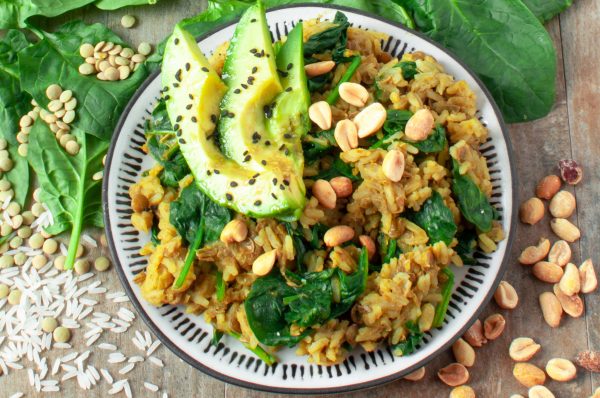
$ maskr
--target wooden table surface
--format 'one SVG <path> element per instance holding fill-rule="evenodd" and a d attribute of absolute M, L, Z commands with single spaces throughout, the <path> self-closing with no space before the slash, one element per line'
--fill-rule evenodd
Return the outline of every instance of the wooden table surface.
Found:
<path fill-rule="evenodd" d="M 583 236 L 573 247 L 575 263 L 587 258 L 600 262 L 599 228 L 600 212 L 600 126 L 600 75 L 598 39 L 600 35 L 600 2 L 596 0 L 577 0 L 573 7 L 547 25 L 557 48 L 558 63 L 556 104 L 551 114 L 541 120 L 509 126 L 516 155 L 520 202 L 532 196 L 536 182 L 545 175 L 556 172 L 557 160 L 564 158 L 574 158 L 584 167 L 584 180 L 573 190 L 578 201 L 577 212 L 572 218 L 580 227 Z M 469 383 L 476 391 L 478 397 L 508 397 L 514 393 L 527 394 L 512 376 L 513 363 L 508 356 L 508 347 L 512 339 L 521 336 L 530 336 L 543 345 L 542 350 L 531 362 L 543 368 L 548 360 L 554 357 L 572 358 L 582 349 L 600 349 L 600 318 L 596 309 L 600 307 L 600 293 L 585 295 L 586 316 L 578 319 L 564 318 L 559 328 L 553 330 L 544 323 L 538 303 L 538 295 L 552 287 L 535 280 L 529 271 L 516 261 L 521 249 L 536 242 L 541 235 L 556 240 L 549 228 L 549 219 L 547 215 L 544 220 L 534 227 L 519 225 L 508 271 L 505 277 L 517 290 L 520 299 L 519 306 L 513 311 L 500 310 L 495 303 L 489 304 L 482 317 L 499 311 L 507 318 L 505 333 L 498 339 L 477 350 L 477 359 Z M 194 15 L 205 7 L 205 1 L 187 0 L 162 0 L 158 5 L 120 10 L 108 13 L 91 8 L 65 15 L 52 21 L 52 25 L 75 18 L 105 23 L 133 45 L 143 41 L 157 43 L 168 34 L 177 20 Z M 203 374 L 183 362 L 162 346 L 157 353 L 167 364 L 163 370 L 144 362 L 128 375 L 136 396 L 160 396 L 144 389 L 142 383 L 147 380 L 159 385 L 170 397 L 247 398 L 275 395 L 251 391 L 224 383 Z M 435 375 L 438 369 L 453 361 L 451 353 L 447 351 L 428 365 L 426 379 L 416 383 L 401 380 L 364 392 L 342 395 L 346 397 L 447 397 L 451 389 L 439 381 Z M 600 383 L 600 376 L 579 370 L 577 379 L 567 383 L 547 382 L 547 386 L 559 397 L 588 397 Z M 26 374 L 22 371 L 0 379 L 0 397 L 7 397 L 16 391 L 24 391 L 30 396 L 35 394 L 28 386 Z M 126 355 L 134 355 L 135 349 L 130 341 L 135 329 L 146 330 L 140 319 L 136 319 L 135 327 L 126 334 L 104 340 L 117 344 Z M 62 396 L 69 397 L 83 395 L 74 380 L 62 383 Z M 120 19 L 126 12 L 138 16 L 138 23 L 134 29 L 121 28 Z M 111 290 L 121 290 L 116 273 L 112 271 L 101 278 Z M 88 396 L 105 397 L 110 385 L 101 383 L 89 392 Z M 77 338 L 80 352 L 84 350 L 83 342 Z"/>

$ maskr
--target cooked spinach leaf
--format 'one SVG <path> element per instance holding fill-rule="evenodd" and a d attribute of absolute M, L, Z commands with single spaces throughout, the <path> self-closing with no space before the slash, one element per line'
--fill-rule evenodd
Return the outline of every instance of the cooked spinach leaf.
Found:
<path fill-rule="evenodd" d="M 438 124 L 425 140 L 416 142 L 406 140 L 404 141 L 409 143 L 423 153 L 434 153 L 442 151 L 446 147 L 447 141 L 445 128 Z"/>
<path fill-rule="evenodd" d="M 333 21 L 335 25 L 328 29 L 311 36 L 308 39 L 304 44 L 304 54 L 305 58 L 311 57 L 314 54 L 321 54 L 331 52 L 332 58 L 336 63 L 348 62 L 348 58 L 344 54 L 347 43 L 347 30 L 350 25 L 347 18 L 344 13 L 337 11 Z"/>
<path fill-rule="evenodd" d="M 96 43 L 107 40 L 124 45 L 120 38 L 102 24 L 87 25 L 79 20 L 62 25 L 55 33 L 48 33 L 35 29 L 41 40 L 35 44 L 20 51 L 18 56 L 21 85 L 42 107 L 46 107 L 49 101 L 44 91 L 50 85 L 56 83 L 65 89 L 71 89 L 78 102 L 76 112 L 77 116 L 72 125 L 89 134 L 94 135 L 103 140 L 109 140 L 122 111 L 132 95 L 147 76 L 147 68 L 143 65 L 127 79 L 118 82 L 102 81 L 93 76 L 85 76 L 79 73 L 78 68 L 83 61 L 79 53 L 80 43 Z"/>
<path fill-rule="evenodd" d="M 324 236 L 325 232 L 329 229 L 326 225 L 320 223 L 316 223 L 311 229 L 311 237 L 310 246 L 314 249 L 320 249 L 322 246 L 321 242 L 323 241 Z"/>
<path fill-rule="evenodd" d="M 54 223 L 46 229 L 54 236 L 70 229 L 71 235 L 64 269 L 72 269 L 80 239 L 84 227 L 103 227 L 103 222 L 101 200 L 101 182 L 92 178 L 95 173 L 103 169 L 102 159 L 108 147 L 108 143 L 86 134 L 75 126 L 70 132 L 80 145 L 80 150 L 76 156 L 68 155 L 59 144 L 54 136 L 45 123 L 38 119 L 31 130 L 29 144 L 28 159 L 37 176 L 38 181 L 41 188 L 41 201 L 47 205 L 52 214 Z"/>
<path fill-rule="evenodd" d="M 452 190 L 458 204 L 460 210 L 465 219 L 475 225 L 480 231 L 485 232 L 489 231 L 492 227 L 492 223 L 494 215 L 494 211 L 492 206 L 485 195 L 468 175 L 461 175 L 459 171 L 459 165 L 457 161 L 453 159 L 453 171 Z"/>
<path fill-rule="evenodd" d="M 332 282 L 335 304 L 333 304 L 330 318 L 336 318 L 347 312 L 365 290 L 369 271 L 369 263 L 367 250 L 363 247 L 360 254 L 357 270 L 351 274 L 346 274 L 338 268 L 336 268 L 333 277 Z M 337 291 L 339 288 L 339 294 Z"/>
<path fill-rule="evenodd" d="M 357 55 L 347 59 L 350 63 L 347 69 L 339 80 L 329 93 L 326 98 L 326 102 L 332 105 L 336 103 L 339 97 L 339 89 L 340 85 L 350 80 L 360 65 L 361 63 L 361 57 Z"/>
<path fill-rule="evenodd" d="M 288 234 L 292 239 L 294 247 L 295 254 L 296 272 L 302 272 L 304 268 L 304 257 L 307 251 L 301 225 L 299 224 L 294 228 L 292 224 L 288 222 L 285 223 L 286 230 Z"/>
<path fill-rule="evenodd" d="M 473 257 L 477 246 L 477 236 L 476 232 L 472 229 L 468 229 L 463 231 L 457 235 L 458 244 L 454 249 L 455 251 L 460 257 L 465 265 L 473 265 L 477 263 L 477 260 Z"/>
<path fill-rule="evenodd" d="M 326 130 L 315 133 L 306 134 L 303 138 L 302 145 L 305 163 L 310 164 L 317 160 L 321 159 L 325 155 L 331 152 L 335 147 L 334 129 Z"/>
<path fill-rule="evenodd" d="M 352 171 L 352 165 L 348 164 L 343 161 L 338 157 L 334 161 L 330 168 L 322 171 L 316 176 L 312 178 L 317 179 L 322 179 L 329 180 L 335 177 L 339 176 L 343 176 L 347 177 L 353 181 L 360 181 L 360 177 L 358 175 L 354 175 Z"/>
<path fill-rule="evenodd" d="M 213 346 L 217 346 L 223 336 L 223 332 L 220 331 L 214 327 L 213 328 L 213 333 L 211 339 L 211 343 Z"/>
<path fill-rule="evenodd" d="M 548 21 L 565 10 L 573 4 L 573 0 L 522 0 L 523 2 L 540 21 L 544 22 Z"/>
<path fill-rule="evenodd" d="M 437 191 L 433 191 L 432 196 L 424 202 L 420 210 L 409 215 L 408 218 L 426 231 L 429 238 L 429 245 L 441 241 L 448 245 L 452 242 L 457 230 L 451 210 L 446 206 L 442 197 Z"/>
<path fill-rule="evenodd" d="M 401 68 L 403 77 L 406 81 L 414 79 L 414 77 L 418 72 L 416 63 L 412 61 L 402 61 L 393 66 L 395 67 L 393 68 Z"/>
<path fill-rule="evenodd" d="M 333 75 L 330 71 L 328 73 L 318 76 L 310 78 L 307 78 L 307 85 L 308 89 L 311 93 L 323 89 L 327 84 L 331 82 Z"/>
<path fill-rule="evenodd" d="M 216 276 L 216 295 L 217 301 L 221 302 L 224 300 L 226 288 L 226 285 L 223 279 L 223 273 L 219 271 L 217 271 Z"/>
<path fill-rule="evenodd" d="M 286 295 L 283 298 L 283 304 L 287 306 L 285 314 L 285 320 L 290 324 L 296 324 L 303 327 L 309 327 L 313 325 L 322 323 L 331 317 L 331 310 L 333 298 L 332 283 L 331 279 L 335 269 L 330 269 L 320 272 L 309 273 L 296 280 L 300 284 L 299 288 L 294 289 L 294 294 Z"/>
<path fill-rule="evenodd" d="M 148 133 L 147 146 L 148 150 L 151 155 L 163 168 L 159 175 L 161 182 L 165 185 L 171 187 L 178 187 L 179 181 L 190 173 L 189 166 L 180 150 L 175 134 L 162 135 L 150 133 Z"/>
<path fill-rule="evenodd" d="M 378 140 L 370 146 L 370 149 L 382 148 L 386 148 L 389 143 L 389 139 L 394 135 L 399 132 L 403 132 L 409 119 L 412 117 L 413 113 L 407 110 L 398 110 L 389 109 L 387 112 L 387 117 L 385 122 L 383 126 L 383 137 Z"/>
<path fill-rule="evenodd" d="M 442 301 L 436 306 L 432 327 L 437 328 L 442 327 L 444 319 L 446 315 L 449 303 L 454 286 L 454 274 L 450 268 L 444 268 L 440 271 L 446 278 L 441 290 L 442 297 Z"/>
<path fill-rule="evenodd" d="M 409 355 L 414 352 L 423 339 L 424 335 L 420 330 L 417 324 L 412 321 L 407 321 L 404 327 L 408 330 L 408 334 L 405 340 L 400 342 L 396 344 L 391 347 L 393 353 L 397 356 L 402 356 Z"/>
<path fill-rule="evenodd" d="M 0 1 L 0 29 L 15 28 L 23 28 L 27 27 L 27 19 L 33 16 L 39 16 L 52 17 L 60 15 L 68 11 L 82 7 L 95 1 L 96 0 L 6 0 Z"/>

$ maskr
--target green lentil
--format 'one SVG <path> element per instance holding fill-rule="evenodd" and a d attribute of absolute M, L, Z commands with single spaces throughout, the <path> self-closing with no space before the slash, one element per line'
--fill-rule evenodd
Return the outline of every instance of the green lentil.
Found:
<path fill-rule="evenodd" d="M 18 236 L 15 236 L 10 240 L 9 245 L 10 248 L 15 249 L 19 248 L 23 243 L 23 239 Z"/>
<path fill-rule="evenodd" d="M 54 261 L 54 267 L 59 270 L 62 271 L 64 270 L 65 260 L 66 262 L 66 257 L 62 255 L 58 256 L 57 256 Z"/>
<path fill-rule="evenodd" d="M 44 255 L 40 254 L 35 256 L 34 256 L 32 260 L 32 265 L 35 269 L 39 269 L 38 270 L 42 268 L 46 265 L 48 260 L 47 259 Z"/>
<path fill-rule="evenodd" d="M 5 172 L 11 170 L 13 166 L 13 163 L 11 159 L 9 158 L 4 158 L 0 159 L 0 170 L 5 171 Z"/>
<path fill-rule="evenodd" d="M 84 253 L 84 246 L 80 243 L 77 248 L 76 254 L 76 258 L 80 258 Z"/>
<path fill-rule="evenodd" d="M 23 221 L 25 225 L 31 225 L 35 219 L 35 217 L 31 211 L 29 209 L 21 214 L 23 217 Z"/>
<path fill-rule="evenodd" d="M 34 203 L 31 208 L 31 210 L 34 216 L 37 217 L 41 216 L 45 211 L 45 210 L 44 206 L 41 203 L 37 202 L 39 203 Z"/>
<path fill-rule="evenodd" d="M 87 273 L 90 269 L 90 265 L 88 261 L 85 259 L 80 259 L 75 262 L 74 267 L 75 272 L 80 275 Z"/>
<path fill-rule="evenodd" d="M 43 331 L 47 333 L 53 333 L 54 331 L 58 326 L 58 321 L 53 317 L 47 317 L 42 320 L 41 325 Z"/>
<path fill-rule="evenodd" d="M 8 300 L 9 304 L 13 305 L 17 305 L 20 304 L 22 294 L 20 290 L 16 289 L 13 290 L 12 289 L 8 296 Z"/>
<path fill-rule="evenodd" d="M 44 240 L 43 236 L 39 233 L 35 233 L 29 238 L 28 242 L 29 246 L 33 249 L 39 249 L 43 246 L 44 242 Z"/>
<path fill-rule="evenodd" d="M 8 144 L 6 139 L 2 138 L 0 138 L 0 149 L 6 149 Z"/>
<path fill-rule="evenodd" d="M 5 298 L 9 295 L 10 289 L 8 285 L 1 283 L 0 284 L 0 299 L 4 299 Z"/>
<path fill-rule="evenodd" d="M 138 53 L 142 54 L 142 55 L 146 56 L 150 54 L 152 50 L 152 48 L 150 44 L 146 42 L 142 42 L 138 47 Z"/>
<path fill-rule="evenodd" d="M 71 337 L 71 333 L 69 329 L 65 327 L 61 326 L 60 326 L 53 330 L 53 337 L 55 341 L 61 343 L 65 343 L 69 341 Z"/>
<path fill-rule="evenodd" d="M 136 21 L 136 20 L 135 16 L 131 15 L 123 15 L 123 16 L 121 19 L 121 24 L 123 27 L 128 29 L 133 27 L 135 25 Z"/>
<path fill-rule="evenodd" d="M 2 223 L 0 226 L 0 235 L 3 236 L 3 237 L 8 235 L 13 232 L 13 230 L 12 226 L 7 223 Z"/>
<path fill-rule="evenodd" d="M 24 220 L 23 219 L 22 215 L 18 214 L 13 217 L 12 216 L 12 220 L 13 228 L 16 229 L 20 228 L 22 225 Z"/>
<path fill-rule="evenodd" d="M 41 188 L 36 188 L 33 192 L 33 198 L 36 202 L 40 202 Z"/>
<path fill-rule="evenodd" d="M 95 260 L 94 265 L 95 269 L 98 271 L 102 272 L 107 270 L 110 266 L 110 262 L 108 258 L 104 256 L 100 256 Z"/>
<path fill-rule="evenodd" d="M 0 257 L 0 269 L 8 268 L 13 266 L 14 264 L 14 260 L 13 256 L 6 254 L 5 254 Z"/>
<path fill-rule="evenodd" d="M 20 213 L 21 209 L 21 206 L 16 202 L 11 202 L 8 206 L 5 211 L 9 214 L 9 216 L 13 217 Z"/>
<path fill-rule="evenodd" d="M 10 189 L 11 187 L 11 183 L 7 180 L 4 177 L 1 181 L 0 179 L 0 191 L 6 191 Z"/>
<path fill-rule="evenodd" d="M 23 226 L 18 230 L 17 235 L 23 239 L 28 239 L 32 234 L 32 228 L 26 225 L 24 226 Z"/>
<path fill-rule="evenodd" d="M 18 253 L 16 253 L 13 258 L 15 265 L 20 266 L 21 266 L 26 262 L 27 258 L 27 257 L 24 253 L 20 252 Z"/>
<path fill-rule="evenodd" d="M 42 247 L 43 252 L 48 255 L 53 254 L 57 251 L 58 247 L 58 242 L 54 239 L 50 238 L 45 241 Z"/>

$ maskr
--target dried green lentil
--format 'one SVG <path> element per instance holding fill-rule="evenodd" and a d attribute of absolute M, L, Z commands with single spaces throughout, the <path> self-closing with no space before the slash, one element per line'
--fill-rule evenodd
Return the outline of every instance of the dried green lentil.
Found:
<path fill-rule="evenodd" d="M 108 258 L 104 256 L 100 256 L 95 260 L 94 265 L 95 269 L 98 271 L 102 272 L 107 270 L 110 266 L 110 262 Z"/>
<path fill-rule="evenodd" d="M 128 29 L 133 27 L 135 25 L 136 21 L 136 20 L 135 16 L 131 15 L 123 15 L 123 16 L 121 19 L 121 24 L 123 27 Z"/>
<path fill-rule="evenodd" d="M 9 245 L 10 248 L 15 249 L 19 248 L 23 243 L 23 239 L 18 236 L 15 236 L 10 240 Z"/>
<path fill-rule="evenodd" d="M 13 290 L 12 289 L 8 296 L 8 303 L 12 305 L 16 305 L 20 304 L 22 294 L 20 290 L 16 289 Z"/>
<path fill-rule="evenodd" d="M 88 261 L 85 259 L 80 259 L 75 262 L 74 267 L 75 272 L 80 275 L 87 273 L 90 269 L 90 265 Z"/>
<path fill-rule="evenodd" d="M 6 254 L 5 254 L 0 257 L 0 269 L 9 268 L 13 266 L 14 264 L 14 260 L 13 256 Z"/>
<path fill-rule="evenodd" d="M 46 317 L 42 320 L 41 324 L 42 330 L 47 333 L 53 333 L 54 331 L 58 326 L 58 321 L 53 317 Z"/>
<path fill-rule="evenodd" d="M 70 340 L 71 336 L 70 330 L 68 328 L 61 326 L 60 326 L 53 330 L 53 337 L 55 341 L 55 342 L 64 343 L 68 342 Z"/>
<path fill-rule="evenodd" d="M 21 214 L 23 217 L 25 226 L 26 225 L 31 225 L 35 219 L 35 217 L 31 210 L 27 210 Z"/>
<path fill-rule="evenodd" d="M 45 211 L 45 210 L 44 206 L 41 203 L 37 202 L 39 203 L 34 203 L 31 208 L 31 210 L 34 216 L 37 217 L 41 216 Z"/>
<path fill-rule="evenodd" d="M 14 255 L 13 259 L 16 266 L 21 266 L 26 263 L 27 257 L 25 254 L 26 253 L 19 252 Z"/>
<path fill-rule="evenodd" d="M 57 251 L 58 247 L 58 242 L 54 239 L 49 238 L 45 241 L 42 247 L 43 252 L 48 255 L 53 254 Z"/>
<path fill-rule="evenodd" d="M 43 236 L 39 233 L 35 233 L 29 238 L 28 242 L 29 246 L 34 249 L 39 249 L 43 246 L 44 242 L 44 240 Z"/>
<path fill-rule="evenodd" d="M 13 217 L 19 214 L 21 210 L 21 206 L 16 202 L 11 202 L 8 206 L 5 211 L 7 212 L 9 216 Z"/>
<path fill-rule="evenodd" d="M 44 267 L 47 263 L 47 259 L 44 255 L 40 254 L 35 256 L 34 256 L 32 260 L 32 266 L 36 269 L 38 270 Z"/>
<path fill-rule="evenodd" d="M 2 299 L 6 298 L 9 294 L 10 290 L 9 286 L 3 283 L 0 283 L 0 299 Z"/>
<path fill-rule="evenodd" d="M 65 260 L 66 262 L 66 257 L 62 255 L 59 256 L 58 256 L 54 259 L 54 263 L 53 263 L 55 268 L 61 271 L 64 270 Z"/>

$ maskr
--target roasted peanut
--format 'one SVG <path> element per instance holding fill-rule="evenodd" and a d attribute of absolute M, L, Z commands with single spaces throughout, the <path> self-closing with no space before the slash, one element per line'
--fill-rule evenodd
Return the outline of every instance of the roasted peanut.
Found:
<path fill-rule="evenodd" d="M 565 267 L 563 276 L 559 283 L 560 288 L 566 295 L 571 296 L 578 293 L 580 290 L 580 277 L 578 268 L 572 263 L 568 263 Z"/>
<path fill-rule="evenodd" d="M 249 231 L 245 222 L 239 219 L 234 219 L 227 224 L 223 229 L 220 236 L 220 240 L 225 243 L 232 243 L 236 242 L 239 243 L 245 240 Z"/>
<path fill-rule="evenodd" d="M 528 224 L 533 225 L 540 221 L 543 217 L 545 211 L 543 202 L 537 197 L 532 197 L 521 204 L 519 211 L 520 220 L 524 223 Z"/>
<path fill-rule="evenodd" d="M 419 381 L 423 379 L 425 375 L 426 371 L 425 367 L 422 367 L 405 376 L 404 377 L 405 380 L 414 381 Z"/>
<path fill-rule="evenodd" d="M 526 387 L 532 387 L 536 385 L 543 385 L 545 381 L 546 376 L 543 370 L 532 364 L 524 362 L 520 363 L 516 363 L 513 369 L 513 374 L 519 383 Z"/>
<path fill-rule="evenodd" d="M 334 209 L 336 205 L 337 200 L 337 196 L 333 188 L 329 182 L 323 179 L 319 179 L 313 184 L 312 189 L 312 194 L 319 202 L 324 208 L 330 209 Z"/>
<path fill-rule="evenodd" d="M 405 134 L 406 138 L 412 141 L 422 141 L 426 139 L 429 135 L 435 126 L 435 122 L 434 117 L 431 111 L 427 109 L 420 109 L 413 114 L 408 121 L 405 127 Z"/>
<path fill-rule="evenodd" d="M 348 226 L 342 225 L 338 225 L 327 230 L 324 235 L 324 243 L 329 247 L 338 246 L 348 241 L 353 239 L 355 234 L 354 229 Z"/>
<path fill-rule="evenodd" d="M 563 218 L 556 218 L 551 221 L 551 228 L 556 235 L 562 239 L 568 242 L 573 242 L 577 241 L 580 237 L 580 230 L 573 224 L 569 221 Z"/>
<path fill-rule="evenodd" d="M 471 346 L 476 347 L 480 347 L 487 343 L 487 340 L 484 335 L 482 323 L 478 318 L 464 334 L 463 337 Z"/>
<path fill-rule="evenodd" d="M 352 182 L 348 177 L 343 176 L 339 176 L 331 179 L 329 182 L 336 194 L 337 198 L 345 198 L 351 196 L 353 191 L 353 187 Z"/>
<path fill-rule="evenodd" d="M 575 358 L 575 363 L 579 366 L 591 372 L 600 373 L 600 351 L 587 351 L 583 351 L 578 353 Z"/>
<path fill-rule="evenodd" d="M 561 182 L 559 177 L 555 175 L 550 175 L 541 179 L 538 184 L 536 188 L 536 196 L 542 199 L 550 200 L 559 190 L 561 186 Z"/>
<path fill-rule="evenodd" d="M 540 261 L 533 266 L 532 271 L 534 276 L 540 280 L 547 283 L 558 283 L 563 276 L 563 269 L 559 266 L 553 263 L 545 261 Z"/>
<path fill-rule="evenodd" d="M 452 345 L 452 350 L 455 358 L 457 362 L 467 367 L 473 366 L 476 358 L 475 352 L 472 346 L 467 343 L 464 339 L 460 338 Z"/>
<path fill-rule="evenodd" d="M 395 149 L 388 152 L 385 156 L 382 165 L 382 169 L 385 176 L 390 180 L 394 182 L 398 182 L 401 180 L 404 173 L 405 163 L 404 154 L 399 150 Z"/>
<path fill-rule="evenodd" d="M 464 365 L 457 363 L 453 363 L 439 370 L 437 374 L 441 381 L 449 386 L 453 387 L 458 386 L 464 384 L 468 381 L 469 377 L 469 373 L 467 369 Z"/>
<path fill-rule="evenodd" d="M 343 82 L 339 87 L 338 91 L 341 98 L 346 102 L 356 107 L 363 107 L 369 99 L 369 94 L 366 88 L 360 84 L 351 82 Z"/>
<path fill-rule="evenodd" d="M 322 75 L 327 73 L 331 71 L 336 65 L 334 61 L 321 61 L 319 62 L 312 63 L 304 66 L 305 72 L 308 77 L 313 77 Z"/>
<path fill-rule="evenodd" d="M 548 261 L 563 267 L 570 261 L 572 253 L 571 249 L 568 243 L 564 240 L 560 240 L 555 242 L 552 246 L 548 255 Z"/>
<path fill-rule="evenodd" d="M 354 122 L 348 119 L 345 119 L 338 122 L 335 127 L 334 136 L 336 142 L 342 151 L 345 152 L 358 147 L 358 135 L 357 128 Z"/>
<path fill-rule="evenodd" d="M 570 360 L 562 358 L 554 358 L 549 360 L 546 366 L 546 372 L 550 378 L 556 381 L 564 382 L 569 381 L 575 378 L 577 371 L 575 366 Z"/>
<path fill-rule="evenodd" d="M 597 287 L 598 283 L 596 274 L 591 258 L 583 262 L 579 267 L 579 271 L 581 283 L 581 293 L 590 293 L 594 291 Z"/>
<path fill-rule="evenodd" d="M 381 103 L 375 102 L 365 108 L 355 116 L 354 121 L 358 129 L 358 137 L 363 138 L 367 137 L 379 131 L 385 122 L 387 116 L 387 112 L 385 108 Z"/>
<path fill-rule="evenodd" d="M 531 387 L 528 392 L 528 398 L 555 398 L 555 395 L 546 387 L 542 385 L 538 385 Z"/>
<path fill-rule="evenodd" d="M 252 267 L 253 273 L 258 276 L 263 276 L 268 274 L 272 269 L 274 265 L 277 258 L 277 248 L 269 251 L 262 254 L 254 260 Z"/>
<path fill-rule="evenodd" d="M 510 345 L 509 350 L 509 355 L 514 361 L 521 362 L 525 362 L 530 360 L 536 353 L 540 351 L 541 346 L 532 339 L 528 337 L 520 337 L 513 340 Z"/>
<path fill-rule="evenodd" d="M 494 294 L 494 298 L 499 307 L 503 309 L 513 309 L 517 306 L 518 302 L 518 296 L 516 291 L 512 285 L 506 281 L 501 281 L 499 285 Z"/>
<path fill-rule="evenodd" d="M 519 257 L 519 263 L 526 265 L 532 265 L 542 260 L 547 256 L 550 249 L 550 244 L 549 240 L 545 238 L 541 238 L 537 246 L 530 246 L 523 250 L 523 251 Z"/>
<path fill-rule="evenodd" d="M 365 247 L 367 251 L 369 259 L 371 259 L 376 252 L 376 247 L 375 243 L 371 237 L 367 235 L 360 235 L 359 237 L 359 241 L 361 245 Z"/>
<path fill-rule="evenodd" d="M 559 326 L 561 319 L 563 311 L 561 304 L 557 297 L 551 292 L 543 292 L 539 297 L 540 305 L 544 319 L 549 326 L 554 328 Z"/>
<path fill-rule="evenodd" d="M 324 101 L 321 101 L 314 103 L 310 106 L 308 111 L 310 120 L 316 124 L 323 130 L 327 130 L 331 128 L 332 120 L 332 114 L 330 105 Z"/>
<path fill-rule="evenodd" d="M 549 206 L 549 210 L 553 217 L 558 218 L 567 218 L 571 216 L 574 211 L 576 207 L 576 200 L 573 194 L 565 190 L 559 192 L 554 196 L 550 202 Z"/>
<path fill-rule="evenodd" d="M 559 301 L 564 312 L 572 317 L 576 318 L 581 316 L 584 312 L 584 303 L 582 299 L 576 294 L 570 296 L 564 293 L 560 288 L 559 284 L 554 284 L 553 289 L 554 293 Z"/>
<path fill-rule="evenodd" d="M 461 386 L 459 386 L 452 389 L 450 393 L 449 398 L 476 398 L 476 396 L 475 392 L 472 387 L 465 385 Z"/>
<path fill-rule="evenodd" d="M 561 178 L 567 183 L 571 185 L 575 185 L 579 183 L 583 177 L 583 173 L 582 169 L 577 162 L 571 159 L 563 159 L 558 162 L 558 166 L 560 171 Z"/>
<path fill-rule="evenodd" d="M 483 326 L 484 326 L 484 334 L 487 340 L 495 340 L 501 335 L 504 330 L 506 323 L 504 317 L 500 314 L 494 314 L 485 319 Z"/>

